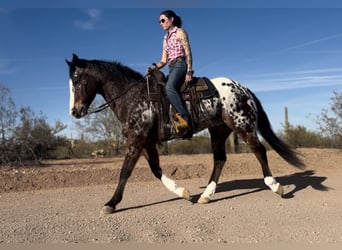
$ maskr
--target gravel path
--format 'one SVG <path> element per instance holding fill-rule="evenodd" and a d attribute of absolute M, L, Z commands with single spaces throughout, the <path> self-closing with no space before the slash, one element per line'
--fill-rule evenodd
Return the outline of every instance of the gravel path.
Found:
<path fill-rule="evenodd" d="M 283 199 L 266 189 L 259 175 L 242 175 L 222 178 L 213 202 L 205 205 L 196 204 L 177 198 L 169 192 L 157 181 L 129 182 L 125 191 L 124 198 L 115 214 L 106 216 L 99 214 L 103 203 L 109 199 L 115 189 L 115 184 L 36 190 L 32 191 L 0 193 L 0 243 L 58 243 L 69 242 L 88 243 L 99 242 L 112 243 L 127 242 L 190 243 L 194 242 L 249 243 L 286 243 L 290 242 L 309 243 L 342 242 L 342 212 L 341 208 L 342 186 L 342 169 L 313 172 L 309 170 L 290 175 L 284 175 L 277 179 L 284 185 L 286 194 Z M 179 184 L 187 187 L 195 198 L 202 192 L 207 179 L 196 178 L 189 180 L 179 180 Z"/>

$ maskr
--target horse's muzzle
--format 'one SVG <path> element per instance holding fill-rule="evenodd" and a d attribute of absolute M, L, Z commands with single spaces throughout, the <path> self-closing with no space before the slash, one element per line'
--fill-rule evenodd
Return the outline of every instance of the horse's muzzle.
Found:
<path fill-rule="evenodd" d="M 83 105 L 78 109 L 75 107 L 73 107 L 71 111 L 71 115 L 75 117 L 76 118 L 80 118 L 84 117 L 87 113 L 88 112 L 88 108 L 84 105 Z"/>

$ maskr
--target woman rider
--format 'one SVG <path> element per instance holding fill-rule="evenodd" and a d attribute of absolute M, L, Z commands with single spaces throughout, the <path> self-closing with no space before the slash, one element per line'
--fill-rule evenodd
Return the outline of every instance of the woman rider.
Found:
<path fill-rule="evenodd" d="M 155 63 L 153 67 L 160 69 L 168 64 L 169 70 L 168 79 L 166 85 L 166 93 L 170 102 L 177 112 L 175 116 L 179 123 L 176 129 L 179 135 L 184 137 L 191 138 L 192 134 L 192 125 L 190 120 L 190 116 L 180 95 L 180 89 L 184 81 L 189 82 L 192 80 L 194 71 L 192 69 L 192 54 L 187 33 L 182 27 L 182 20 L 173 10 L 165 10 L 160 15 L 159 22 L 162 28 L 168 32 L 164 35 L 162 55 L 160 62 Z M 151 68 L 148 68 L 147 72 L 150 72 Z"/>

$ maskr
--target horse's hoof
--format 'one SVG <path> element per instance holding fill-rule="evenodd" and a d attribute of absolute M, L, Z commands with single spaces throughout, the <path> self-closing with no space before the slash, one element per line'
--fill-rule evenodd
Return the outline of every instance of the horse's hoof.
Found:
<path fill-rule="evenodd" d="M 198 201 L 199 204 L 206 204 L 210 202 L 210 198 L 202 196 L 201 196 Z"/>
<path fill-rule="evenodd" d="M 113 214 L 115 212 L 115 208 L 108 206 L 104 206 L 102 210 L 101 209 L 101 214 L 106 215 Z"/>
<path fill-rule="evenodd" d="M 186 189 L 184 189 L 182 194 L 181 198 L 188 200 L 190 200 L 190 192 Z"/>
<path fill-rule="evenodd" d="M 281 196 L 283 196 L 284 192 L 283 186 L 281 185 L 279 185 L 278 188 L 275 193 L 276 193 Z"/>

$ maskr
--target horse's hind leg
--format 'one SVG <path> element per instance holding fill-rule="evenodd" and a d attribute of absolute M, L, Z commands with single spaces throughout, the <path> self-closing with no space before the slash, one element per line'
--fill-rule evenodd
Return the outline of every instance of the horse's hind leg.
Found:
<path fill-rule="evenodd" d="M 228 137 L 232 130 L 225 125 L 217 127 L 209 128 L 211 139 L 211 143 L 213 154 L 214 161 L 214 165 L 213 169 L 208 185 L 203 193 L 199 198 L 198 203 L 204 204 L 209 202 L 212 198 L 216 190 L 216 187 L 223 168 L 226 161 L 226 155 L 225 144 Z"/>
<path fill-rule="evenodd" d="M 264 146 L 259 140 L 256 133 L 251 133 L 243 134 L 239 133 L 245 141 L 251 148 L 251 149 L 255 155 L 261 165 L 263 173 L 264 179 L 264 183 L 274 192 L 280 195 L 283 195 L 283 188 L 275 179 L 272 175 L 271 171 L 270 171 L 268 163 L 266 150 Z"/>
<path fill-rule="evenodd" d="M 152 144 L 145 147 L 147 153 L 147 157 L 146 158 L 148 162 L 152 172 L 153 172 L 154 176 L 160 180 L 168 190 L 174 193 L 178 196 L 185 199 L 189 200 L 190 198 L 190 194 L 188 190 L 182 187 L 180 187 L 176 184 L 174 180 L 171 179 L 164 174 L 163 175 L 162 170 L 160 167 L 159 159 L 159 155 L 155 144 Z"/>

